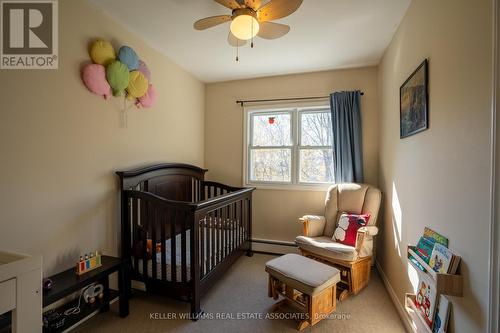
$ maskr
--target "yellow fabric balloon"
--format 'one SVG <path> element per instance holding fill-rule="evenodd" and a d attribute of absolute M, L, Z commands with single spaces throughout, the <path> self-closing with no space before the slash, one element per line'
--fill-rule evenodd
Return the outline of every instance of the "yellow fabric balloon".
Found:
<path fill-rule="evenodd" d="M 141 97 L 146 94 L 149 86 L 149 83 L 146 77 L 139 71 L 135 70 L 130 72 L 129 83 L 127 89 L 127 97 L 129 100 Z"/>
<path fill-rule="evenodd" d="M 90 52 L 90 56 L 93 62 L 105 66 L 115 61 L 116 55 L 115 51 L 113 47 L 109 42 L 99 39 L 94 42 L 91 46 Z"/>

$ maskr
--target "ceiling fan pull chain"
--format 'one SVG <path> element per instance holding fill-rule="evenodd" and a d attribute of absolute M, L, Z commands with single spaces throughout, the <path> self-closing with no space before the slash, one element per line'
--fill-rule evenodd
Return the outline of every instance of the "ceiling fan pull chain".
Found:
<path fill-rule="evenodd" d="M 240 61 L 239 60 L 239 41 L 238 39 L 236 43 L 237 43 L 236 52 L 237 50 L 236 55 L 236 62 Z"/>
<path fill-rule="evenodd" d="M 254 25 L 252 21 L 251 24 L 251 30 L 252 34 L 250 35 L 252 35 L 251 44 L 251 48 L 255 47 L 254 46 Z"/>

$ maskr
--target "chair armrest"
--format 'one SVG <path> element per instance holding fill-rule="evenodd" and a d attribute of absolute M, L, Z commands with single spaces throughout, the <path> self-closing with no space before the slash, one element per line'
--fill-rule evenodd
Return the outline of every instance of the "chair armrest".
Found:
<path fill-rule="evenodd" d="M 314 237 L 322 236 L 326 222 L 326 220 L 324 216 L 311 215 L 306 215 L 301 218 L 299 218 L 299 222 L 303 224 L 303 236 Z"/>
<path fill-rule="evenodd" d="M 378 233 L 378 227 L 374 226 L 365 226 L 358 229 L 358 232 L 366 232 L 364 233 L 370 236 L 376 236 Z"/>
<path fill-rule="evenodd" d="M 372 237 L 378 234 L 378 228 L 375 226 L 366 226 L 359 228 L 357 232 L 356 245 L 355 247 L 358 254 L 361 252 L 365 239 Z"/>

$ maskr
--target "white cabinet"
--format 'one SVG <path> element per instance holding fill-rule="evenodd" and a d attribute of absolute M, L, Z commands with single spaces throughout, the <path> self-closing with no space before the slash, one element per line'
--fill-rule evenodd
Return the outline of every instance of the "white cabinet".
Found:
<path fill-rule="evenodd" d="M 12 333 L 36 333 L 42 331 L 42 260 L 41 256 L 34 256 L 4 251 L 0 251 L 0 314 L 10 311 L 12 311 Z"/>

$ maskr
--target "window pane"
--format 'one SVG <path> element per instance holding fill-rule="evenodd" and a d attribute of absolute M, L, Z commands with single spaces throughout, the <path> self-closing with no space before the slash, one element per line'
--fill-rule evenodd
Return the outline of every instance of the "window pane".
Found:
<path fill-rule="evenodd" d="M 292 146 L 291 131 L 291 115 L 289 114 L 277 113 L 279 114 L 253 115 L 252 118 L 253 123 L 252 144 L 254 146 Z"/>
<path fill-rule="evenodd" d="M 302 146 L 332 146 L 332 131 L 331 112 L 321 112 L 309 113 L 301 112 L 300 115 L 301 137 L 300 141 Z"/>
<path fill-rule="evenodd" d="M 302 149 L 300 152 L 300 182 L 311 183 L 329 183 L 334 182 L 333 155 L 332 149 Z"/>
<path fill-rule="evenodd" d="M 291 149 L 254 149 L 251 151 L 250 176 L 251 181 L 291 182 Z"/>

